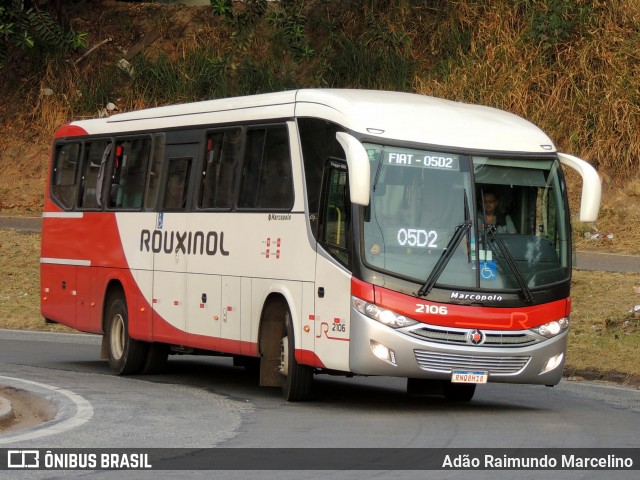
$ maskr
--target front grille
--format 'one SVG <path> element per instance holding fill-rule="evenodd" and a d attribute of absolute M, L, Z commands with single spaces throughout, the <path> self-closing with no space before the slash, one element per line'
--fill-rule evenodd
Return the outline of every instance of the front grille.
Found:
<path fill-rule="evenodd" d="M 525 367 L 530 360 L 529 356 L 515 356 L 501 357 L 474 355 L 465 355 L 435 352 L 420 350 L 414 350 L 415 356 L 421 368 L 426 370 L 449 373 L 454 370 L 470 370 L 485 371 L 495 375 L 508 375 L 517 373 Z"/>
<path fill-rule="evenodd" d="M 466 336 L 468 330 L 450 329 L 440 329 L 428 327 L 422 327 L 406 331 L 406 333 L 418 338 L 427 340 L 438 343 L 461 345 L 478 346 L 467 343 Z M 499 346 L 524 346 L 533 344 L 540 341 L 535 337 L 526 333 L 518 332 L 511 333 L 509 332 L 500 332 L 492 333 L 484 330 L 485 340 L 482 345 L 494 347 Z"/>

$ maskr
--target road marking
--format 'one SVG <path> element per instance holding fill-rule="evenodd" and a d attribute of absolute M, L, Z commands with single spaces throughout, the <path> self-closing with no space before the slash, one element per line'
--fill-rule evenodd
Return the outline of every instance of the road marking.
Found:
<path fill-rule="evenodd" d="M 0 445 L 4 444 L 36 439 L 62 433 L 80 426 L 90 420 L 94 414 L 94 410 L 90 402 L 81 396 L 71 391 L 54 386 L 37 382 L 12 377 L 0 376 L 0 380 L 8 380 L 16 382 L 20 382 L 48 390 L 65 396 L 75 404 L 76 408 L 76 414 L 69 418 L 53 425 L 47 426 L 47 423 L 55 422 L 58 418 L 59 413 L 53 421 L 43 424 L 42 428 L 34 427 L 37 429 L 24 432 L 17 431 L 16 434 L 0 437 Z"/>

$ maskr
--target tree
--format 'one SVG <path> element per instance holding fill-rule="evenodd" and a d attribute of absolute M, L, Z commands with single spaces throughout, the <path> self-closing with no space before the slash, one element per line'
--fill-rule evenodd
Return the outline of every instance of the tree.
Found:
<path fill-rule="evenodd" d="M 0 6 L 0 71 L 6 71 L 14 67 L 16 58 L 24 59 L 26 52 L 43 53 L 49 53 L 64 50 L 73 50 L 86 46 L 86 34 L 77 34 L 68 26 L 63 26 L 63 0 L 4 0 Z"/>

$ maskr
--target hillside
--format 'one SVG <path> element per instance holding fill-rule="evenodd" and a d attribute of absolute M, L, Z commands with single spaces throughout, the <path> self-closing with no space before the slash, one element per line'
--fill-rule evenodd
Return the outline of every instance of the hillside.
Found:
<path fill-rule="evenodd" d="M 121 111 L 163 104 L 302 87 L 346 87 L 403 90 L 498 107 L 523 116 L 545 129 L 561 149 L 594 163 L 604 179 L 603 214 L 595 226 L 575 224 L 577 248 L 640 254 L 640 178 L 638 130 L 640 123 L 640 5 L 636 0 L 592 1 L 531 0 L 479 2 L 434 0 L 429 2 L 344 0 L 261 2 L 235 2 L 232 10 L 123 2 L 104 0 L 72 2 L 66 16 L 76 32 L 87 32 L 87 47 L 62 57 L 26 58 L 14 74 L 0 78 L 0 214 L 40 214 L 50 141 L 56 127 L 72 119 L 98 116 L 111 102 Z M 584 234 L 613 233 L 613 238 L 585 239 Z M 579 185 L 570 177 L 571 198 L 579 198 Z M 115 65 L 124 58 L 134 69 L 128 73 Z"/>

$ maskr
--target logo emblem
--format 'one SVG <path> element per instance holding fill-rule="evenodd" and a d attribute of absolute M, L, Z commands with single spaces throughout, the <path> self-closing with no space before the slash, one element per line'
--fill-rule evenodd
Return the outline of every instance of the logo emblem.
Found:
<path fill-rule="evenodd" d="M 467 343 L 474 345 L 481 345 L 485 340 L 485 335 L 479 330 L 475 329 L 470 331 L 466 334 L 466 339 Z"/>

